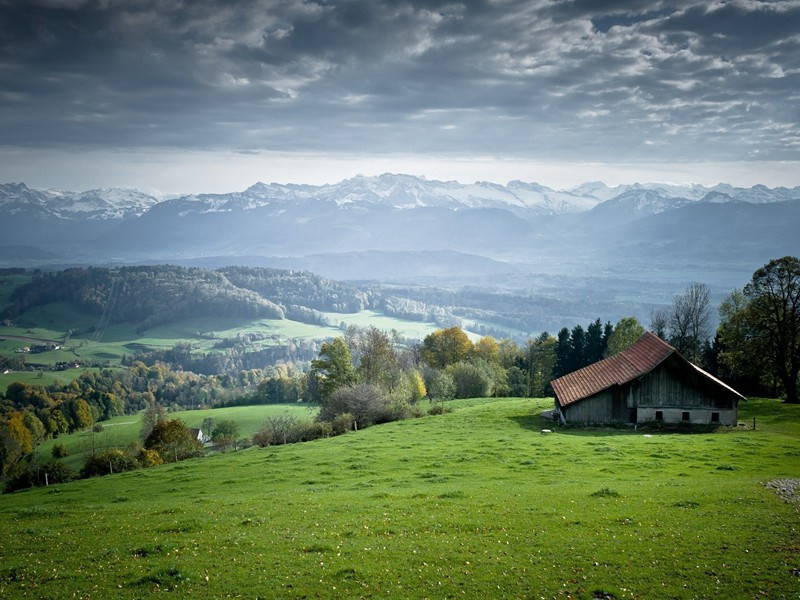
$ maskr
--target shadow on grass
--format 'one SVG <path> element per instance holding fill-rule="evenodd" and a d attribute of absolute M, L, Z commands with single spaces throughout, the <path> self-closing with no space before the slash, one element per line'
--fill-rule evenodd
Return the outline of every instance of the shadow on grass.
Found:
<path fill-rule="evenodd" d="M 608 425 L 604 426 L 598 425 L 587 425 L 573 424 L 563 425 L 556 421 L 544 418 L 539 414 L 521 416 L 512 416 L 508 418 L 526 430 L 541 432 L 546 429 L 550 429 L 553 433 L 580 436 L 604 437 L 609 436 L 655 434 L 661 433 L 700 434 L 714 433 L 719 427 L 702 425 L 663 424 L 653 423 L 639 424 L 636 428 L 631 424 Z"/>

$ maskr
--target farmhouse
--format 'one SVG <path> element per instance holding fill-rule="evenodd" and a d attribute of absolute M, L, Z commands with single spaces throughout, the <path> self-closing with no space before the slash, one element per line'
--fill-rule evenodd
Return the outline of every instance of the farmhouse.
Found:
<path fill-rule="evenodd" d="M 745 398 L 733 389 L 687 360 L 674 348 L 649 331 L 623 352 L 583 368 L 553 381 L 552 386 L 555 393 L 555 409 L 561 423 L 641 423 L 657 421 L 675 423 L 736 425 L 738 402 Z"/>
<path fill-rule="evenodd" d="M 198 428 L 190 428 L 189 430 L 193 438 L 200 442 L 200 443 L 205 445 L 211 441 L 211 438 L 200 429 Z"/>

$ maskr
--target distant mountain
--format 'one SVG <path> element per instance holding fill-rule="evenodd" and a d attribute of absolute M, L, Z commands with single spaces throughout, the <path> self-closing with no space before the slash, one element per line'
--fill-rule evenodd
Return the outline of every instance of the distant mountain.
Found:
<path fill-rule="evenodd" d="M 800 200 L 800 188 L 736 187 L 724 183 L 714 186 L 638 183 L 613 187 L 595 181 L 562 192 L 534 183 L 513 180 L 506 185 L 487 182 L 467 184 L 386 173 L 376 177 L 359 176 L 329 185 L 257 183 L 241 192 L 189 195 L 161 201 L 135 190 L 105 189 L 76 192 L 31 189 L 23 184 L 0 185 L 0 217 L 4 225 L 3 245 L 15 251 L 0 252 L 0 263 L 12 265 L 24 255 L 28 263 L 53 264 L 53 254 L 73 263 L 157 262 L 201 260 L 205 257 L 249 257 L 273 257 L 276 266 L 295 264 L 349 279 L 377 275 L 382 279 L 440 277 L 452 270 L 465 278 L 514 271 L 508 267 L 517 262 L 548 266 L 570 263 L 578 267 L 609 257 L 670 261 L 675 254 L 701 261 L 713 256 L 722 261 L 727 252 L 741 256 L 750 248 L 760 256 L 785 250 L 800 253 L 794 232 L 800 225 L 790 205 Z"/>
<path fill-rule="evenodd" d="M 140 216 L 159 201 L 155 198 L 133 189 L 111 188 L 90 190 L 82 192 L 74 192 L 55 190 L 32 190 L 22 183 L 13 184 L 0 184 L 0 214 L 11 216 L 27 216 L 43 218 L 106 220 L 111 219 L 123 219 Z"/>

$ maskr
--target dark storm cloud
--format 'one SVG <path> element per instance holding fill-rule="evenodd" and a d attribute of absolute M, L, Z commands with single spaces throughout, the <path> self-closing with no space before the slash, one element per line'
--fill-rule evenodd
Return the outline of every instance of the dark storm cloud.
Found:
<path fill-rule="evenodd" d="M 797 159 L 800 152 L 800 3 L 745 0 L 714 2 L 505 0 L 460 2 L 367 0 L 337 1 L 269 0 L 233 2 L 218 0 L 63 0 L 0 2 L 0 123 L 3 144 L 28 146 L 151 147 L 387 152 L 460 152 L 587 160 Z"/>

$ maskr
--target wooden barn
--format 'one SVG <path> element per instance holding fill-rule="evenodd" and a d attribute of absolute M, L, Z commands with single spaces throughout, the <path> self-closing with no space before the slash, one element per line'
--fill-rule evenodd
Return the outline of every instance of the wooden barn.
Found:
<path fill-rule="evenodd" d="M 655 335 L 648 332 L 623 352 L 583 368 L 553 381 L 552 386 L 555 393 L 555 409 L 561 423 L 641 423 L 657 421 L 673 423 L 736 425 L 738 402 L 745 398 L 729 386 L 685 359 L 678 351 Z"/>

